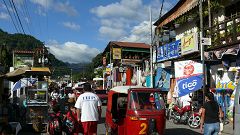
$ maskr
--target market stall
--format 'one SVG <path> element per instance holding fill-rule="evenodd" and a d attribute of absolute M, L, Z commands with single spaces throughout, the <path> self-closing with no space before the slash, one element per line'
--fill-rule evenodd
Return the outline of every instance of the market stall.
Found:
<path fill-rule="evenodd" d="M 215 99 L 221 107 L 224 113 L 224 119 L 232 117 L 233 110 L 234 109 L 230 107 L 233 101 L 231 101 L 231 96 L 233 92 L 233 90 L 232 89 L 224 88 L 211 88 L 210 91 L 214 93 Z"/>

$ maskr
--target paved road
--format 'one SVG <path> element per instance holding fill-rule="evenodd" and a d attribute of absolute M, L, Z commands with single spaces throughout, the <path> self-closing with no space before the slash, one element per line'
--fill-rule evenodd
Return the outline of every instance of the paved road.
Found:
<path fill-rule="evenodd" d="M 166 124 L 166 130 L 165 135 L 201 135 L 200 130 L 201 129 L 192 129 L 190 128 L 186 125 L 178 124 L 178 125 L 171 123 L 173 122 L 167 121 Z M 103 106 L 102 109 L 102 118 L 99 123 L 98 126 L 98 135 L 105 135 L 105 124 L 104 126 L 105 120 L 106 106 Z M 232 125 L 233 124 L 229 123 L 224 126 L 224 130 L 222 134 L 223 135 L 231 135 L 233 134 Z M 19 134 L 22 135 L 33 135 L 34 133 L 27 132 L 23 132 Z M 40 135 L 44 135 L 47 133 L 40 133 L 42 134 L 37 134 Z"/>

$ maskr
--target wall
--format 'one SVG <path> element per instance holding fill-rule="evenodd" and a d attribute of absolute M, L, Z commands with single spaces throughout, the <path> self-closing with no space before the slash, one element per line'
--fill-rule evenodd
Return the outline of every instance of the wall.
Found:
<path fill-rule="evenodd" d="M 175 29 L 176 35 L 176 40 L 183 38 L 182 37 L 187 35 L 191 33 L 196 33 L 198 30 L 198 28 L 197 28 L 194 20 L 190 22 L 186 22 L 185 24 L 182 24 L 179 26 L 180 27 Z"/>

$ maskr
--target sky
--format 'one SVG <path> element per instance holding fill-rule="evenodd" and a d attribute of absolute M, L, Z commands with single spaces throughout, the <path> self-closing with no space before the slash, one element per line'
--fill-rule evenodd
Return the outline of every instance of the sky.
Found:
<path fill-rule="evenodd" d="M 149 44 L 150 40 L 150 6 L 152 13 L 152 24 L 159 18 L 159 16 L 162 0 L 13 0 L 22 25 L 22 28 L 17 18 L 16 13 L 14 15 L 14 6 L 10 4 L 10 0 L 0 0 L 0 28 L 5 31 L 12 34 L 15 33 L 23 33 L 23 29 L 26 34 L 31 35 L 43 42 L 48 47 L 50 52 L 55 55 L 55 57 L 65 62 L 73 63 L 90 62 L 92 58 L 104 50 L 104 49 L 110 41 L 135 42 L 141 42 Z M 165 0 L 163 7 L 163 15 L 177 3 L 178 0 Z"/>

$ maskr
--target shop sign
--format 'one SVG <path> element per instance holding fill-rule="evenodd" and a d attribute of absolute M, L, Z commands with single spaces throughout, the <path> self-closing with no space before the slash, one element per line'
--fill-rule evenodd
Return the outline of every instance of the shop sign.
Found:
<path fill-rule="evenodd" d="M 185 60 L 187 61 L 179 61 L 174 63 L 175 73 L 175 77 L 176 79 L 185 78 L 192 76 L 198 75 L 203 73 L 202 66 L 202 64 L 195 61 L 189 60 Z"/>
<path fill-rule="evenodd" d="M 198 33 L 193 33 L 189 35 L 182 38 L 181 39 L 181 55 L 184 55 L 198 51 Z"/>
<path fill-rule="evenodd" d="M 160 90 L 165 91 L 169 91 L 170 87 L 170 71 L 168 70 L 166 70 L 162 68 L 158 68 L 157 71 L 157 73 L 155 77 L 155 88 L 160 88 Z"/>
<path fill-rule="evenodd" d="M 25 66 L 27 66 L 32 67 L 33 65 L 33 60 L 34 62 L 33 58 L 33 54 L 14 54 L 14 68 L 21 68 Z"/>
<path fill-rule="evenodd" d="M 179 40 L 176 41 L 171 43 L 158 47 L 157 52 L 157 62 L 159 62 L 170 59 L 176 58 L 180 56 L 180 45 L 181 41 Z"/>
<path fill-rule="evenodd" d="M 177 80 L 177 90 L 176 88 L 179 97 L 186 95 L 195 91 L 201 89 L 203 82 L 203 75 L 199 75 L 195 76 L 192 76 L 188 78 L 184 78 L 180 79 Z"/>
<path fill-rule="evenodd" d="M 113 59 L 121 59 L 121 48 L 113 48 Z"/>

